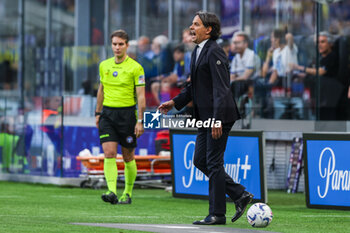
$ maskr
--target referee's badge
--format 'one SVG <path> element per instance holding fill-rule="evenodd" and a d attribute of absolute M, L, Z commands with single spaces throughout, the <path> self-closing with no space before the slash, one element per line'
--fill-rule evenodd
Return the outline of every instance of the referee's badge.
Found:
<path fill-rule="evenodd" d="M 144 75 L 140 75 L 138 79 L 138 83 L 141 84 L 145 84 L 145 76 Z"/>
<path fill-rule="evenodd" d="M 117 77 L 118 73 L 116 70 L 114 73 L 113 71 L 113 76 L 116 77 Z"/>
<path fill-rule="evenodd" d="M 126 139 L 126 140 L 130 145 L 133 141 L 133 137 L 132 136 L 128 136 Z"/>
<path fill-rule="evenodd" d="M 221 65 L 221 61 L 219 60 L 217 60 L 216 64 L 219 65 Z"/>

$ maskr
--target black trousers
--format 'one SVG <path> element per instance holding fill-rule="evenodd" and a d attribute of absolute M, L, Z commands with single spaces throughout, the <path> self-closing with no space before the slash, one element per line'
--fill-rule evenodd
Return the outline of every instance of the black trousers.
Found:
<path fill-rule="evenodd" d="M 224 171 L 224 153 L 229 133 L 233 124 L 223 124 L 222 136 L 216 140 L 212 138 L 212 132 L 211 128 L 200 128 L 199 127 L 196 142 L 194 160 L 194 165 L 209 178 L 209 214 L 216 215 L 222 215 L 226 214 L 226 194 L 234 201 L 238 199 L 243 194 L 245 187 L 233 181 L 231 177 Z"/>

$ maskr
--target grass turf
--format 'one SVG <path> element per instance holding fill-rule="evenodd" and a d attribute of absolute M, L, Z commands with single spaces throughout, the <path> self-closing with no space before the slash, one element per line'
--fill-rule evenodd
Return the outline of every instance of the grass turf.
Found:
<path fill-rule="evenodd" d="M 132 205 L 113 205 L 101 202 L 100 195 L 103 191 L 99 190 L 59 187 L 48 185 L 41 185 L 7 182 L 0 182 L 0 232 L 118 232 L 129 233 L 138 231 L 112 229 L 108 228 L 85 226 L 79 226 L 68 224 L 74 222 L 107 223 L 177 224 L 191 224 L 193 220 L 202 219 L 208 212 L 208 202 L 204 200 L 183 199 L 173 198 L 171 194 L 162 190 L 148 189 L 138 189 L 134 190 Z M 270 226 L 261 230 L 270 231 L 298 233 L 307 232 L 350 232 L 350 211 L 306 209 L 304 194 L 287 194 L 281 191 L 268 191 L 269 205 L 275 215 Z M 234 212 L 234 207 L 233 203 L 228 203 L 227 214 L 228 224 L 222 227 L 254 229 L 247 222 L 245 215 L 233 224 L 230 219 Z"/>

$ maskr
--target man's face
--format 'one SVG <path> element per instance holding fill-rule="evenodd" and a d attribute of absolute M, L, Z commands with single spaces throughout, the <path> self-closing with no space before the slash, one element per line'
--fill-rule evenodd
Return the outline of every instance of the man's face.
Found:
<path fill-rule="evenodd" d="M 235 36 L 233 42 L 234 43 L 236 52 L 240 54 L 243 54 L 244 52 L 247 47 L 247 43 L 245 41 L 243 36 Z"/>
<path fill-rule="evenodd" d="M 144 52 L 148 51 L 149 49 L 149 40 L 145 38 L 143 38 L 138 41 L 138 46 L 139 52 L 143 53 Z"/>
<path fill-rule="evenodd" d="M 319 53 L 322 54 L 328 54 L 331 50 L 331 45 L 328 41 L 328 38 L 325 36 L 319 36 Z"/>
<path fill-rule="evenodd" d="M 126 43 L 125 39 L 123 39 L 119 37 L 113 37 L 112 40 L 112 45 L 111 45 L 114 55 L 119 58 L 123 58 L 125 55 L 128 48 L 128 44 Z"/>
<path fill-rule="evenodd" d="M 154 40 L 153 39 L 151 46 L 151 50 L 152 50 L 154 54 L 159 55 L 161 51 L 161 45 L 159 44 Z"/>
<path fill-rule="evenodd" d="M 174 50 L 173 57 L 175 62 L 179 62 L 184 59 L 184 53 L 183 53 L 180 51 L 176 50 L 175 52 Z"/>
<path fill-rule="evenodd" d="M 190 27 L 191 38 L 193 43 L 199 44 L 203 41 L 210 38 L 210 33 L 212 29 L 211 27 L 206 28 L 203 24 L 201 20 L 198 15 L 196 15 L 193 20 L 192 24 Z"/>
<path fill-rule="evenodd" d="M 184 31 L 182 35 L 182 42 L 186 44 L 187 43 L 192 43 L 192 37 L 190 33 L 190 31 Z"/>
<path fill-rule="evenodd" d="M 279 40 L 277 37 L 276 39 L 273 33 L 271 33 L 270 42 L 271 40 L 271 47 L 274 48 L 278 48 L 279 46 Z"/>

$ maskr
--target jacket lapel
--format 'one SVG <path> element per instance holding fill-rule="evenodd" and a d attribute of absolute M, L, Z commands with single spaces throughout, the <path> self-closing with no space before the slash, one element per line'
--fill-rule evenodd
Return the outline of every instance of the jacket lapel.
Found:
<path fill-rule="evenodd" d="M 205 44 L 198 58 L 198 59 L 195 64 L 195 69 L 194 71 L 195 73 L 201 61 L 206 54 L 209 47 L 212 41 L 209 39 Z"/>
<path fill-rule="evenodd" d="M 198 47 L 196 46 L 192 53 L 190 66 L 191 70 L 191 76 L 193 76 L 195 71 L 195 66 L 196 66 L 195 62 L 197 49 Z"/>

